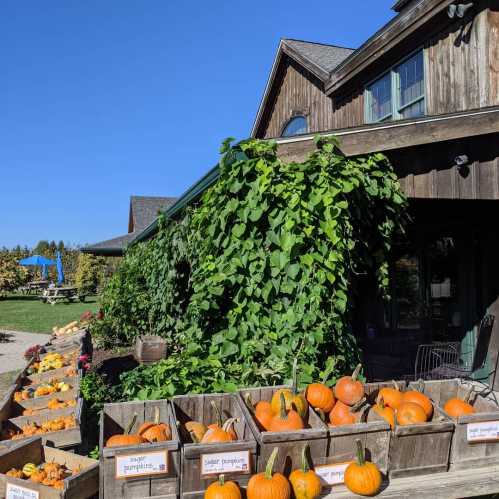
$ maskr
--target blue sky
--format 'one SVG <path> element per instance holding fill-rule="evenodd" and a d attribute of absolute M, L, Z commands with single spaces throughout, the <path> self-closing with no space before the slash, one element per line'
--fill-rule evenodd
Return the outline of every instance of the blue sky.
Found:
<path fill-rule="evenodd" d="M 357 47 L 394 15 L 390 8 L 394 0 L 308 1 L 258 0 L 250 2 L 221 0 L 184 2 L 170 0 L 2 0 L 0 7 L 0 174 L 0 246 L 33 245 L 40 239 L 59 240 L 83 245 L 126 233 L 129 195 L 179 195 L 217 162 L 219 145 L 226 136 L 248 137 L 280 37 L 287 37 Z"/>

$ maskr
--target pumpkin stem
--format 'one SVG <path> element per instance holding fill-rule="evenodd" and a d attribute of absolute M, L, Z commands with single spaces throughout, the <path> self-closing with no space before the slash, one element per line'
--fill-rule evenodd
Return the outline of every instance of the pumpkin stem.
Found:
<path fill-rule="evenodd" d="M 398 384 L 395 380 L 391 380 L 392 384 L 393 385 L 395 390 L 400 391 L 399 385 Z"/>
<path fill-rule="evenodd" d="M 222 422 L 222 417 L 219 409 L 217 405 L 213 399 L 210 403 L 215 413 L 216 421 L 217 425 L 221 428 L 223 423 Z"/>
<path fill-rule="evenodd" d="M 377 402 L 377 404 L 381 407 L 379 408 L 383 409 L 385 408 L 385 404 L 384 400 L 382 396 L 379 396 Z"/>
<path fill-rule="evenodd" d="M 154 420 L 155 425 L 158 425 L 160 422 L 160 411 L 159 406 L 156 406 L 154 409 L 154 415 L 155 413 Z"/>
<path fill-rule="evenodd" d="M 304 474 L 311 470 L 310 469 L 310 465 L 308 457 L 309 448 L 309 444 L 307 443 L 306 443 L 302 450 L 301 457 L 301 470 Z"/>
<path fill-rule="evenodd" d="M 292 388 L 291 390 L 293 395 L 296 395 L 297 393 L 297 371 L 298 361 L 296 357 L 293 362 L 292 375 Z"/>
<path fill-rule="evenodd" d="M 362 364 L 359 363 L 356 367 L 354 371 L 353 372 L 351 377 L 353 381 L 355 381 L 360 373 L 361 367 L 362 369 Z"/>
<path fill-rule="evenodd" d="M 365 464 L 365 460 L 364 449 L 362 443 L 360 439 L 356 439 L 355 441 L 357 449 L 357 460 L 359 465 L 362 466 Z"/>
<path fill-rule="evenodd" d="M 137 413 L 135 413 L 130 421 L 128 425 L 125 429 L 124 435 L 129 435 L 132 430 L 132 429 L 136 422 L 138 416 Z"/>
<path fill-rule="evenodd" d="M 219 475 L 219 485 L 223 487 L 225 483 L 225 475 L 221 474 L 223 475 Z"/>
<path fill-rule="evenodd" d="M 284 420 L 286 420 L 287 419 L 286 402 L 283 392 L 281 392 L 280 395 L 280 418 Z"/>
<path fill-rule="evenodd" d="M 278 447 L 275 447 L 272 452 L 267 463 L 265 470 L 265 478 L 268 479 L 272 479 L 273 471 L 273 469 L 278 452 Z"/>
<path fill-rule="evenodd" d="M 255 408 L 252 401 L 250 393 L 247 392 L 244 397 L 245 404 L 252 415 L 255 415 Z"/>
<path fill-rule="evenodd" d="M 424 391 L 424 381 L 421 377 L 417 382 L 416 389 L 418 391 L 421 393 L 425 392 Z"/>
<path fill-rule="evenodd" d="M 225 432 L 228 432 L 231 428 L 238 420 L 238 418 L 229 418 L 224 424 L 222 428 Z"/>

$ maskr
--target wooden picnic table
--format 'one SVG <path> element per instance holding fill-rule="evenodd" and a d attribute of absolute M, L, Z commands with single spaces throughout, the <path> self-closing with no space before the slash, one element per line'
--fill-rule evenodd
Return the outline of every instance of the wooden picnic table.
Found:
<path fill-rule="evenodd" d="M 78 288 L 73 286 L 67 286 L 65 287 L 50 287 L 46 289 L 40 297 L 44 303 L 49 303 L 53 305 L 59 301 L 67 301 L 72 302 L 78 299 L 81 301 L 85 301 L 85 295 L 78 294 Z"/>
<path fill-rule="evenodd" d="M 28 282 L 25 286 L 23 286 L 22 290 L 28 294 L 31 294 L 31 292 L 35 292 L 41 290 L 47 289 L 49 284 L 49 280 L 40 280 L 36 281 L 32 281 Z"/>

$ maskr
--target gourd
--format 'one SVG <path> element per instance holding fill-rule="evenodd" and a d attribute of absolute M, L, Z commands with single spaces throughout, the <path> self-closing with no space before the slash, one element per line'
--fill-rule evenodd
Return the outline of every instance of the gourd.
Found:
<path fill-rule="evenodd" d="M 233 426 L 237 419 L 235 418 L 229 418 L 224 424 L 222 428 L 218 426 L 209 427 L 207 431 L 201 440 L 201 444 L 211 443 L 215 443 L 228 442 L 232 441 L 237 440 L 237 436 L 233 430 Z"/>
<path fill-rule="evenodd" d="M 172 436 L 170 425 L 164 423 L 160 423 L 160 410 L 157 405 L 154 409 L 155 413 L 154 422 L 144 422 L 140 427 L 137 433 L 149 442 L 156 442 L 167 441 L 171 440 Z"/>
<path fill-rule="evenodd" d="M 290 482 L 294 493 L 295 499 L 315 499 L 319 497 L 321 490 L 321 482 L 319 477 L 310 467 L 307 455 L 309 448 L 308 442 L 302 449 L 301 458 L 301 468 L 293 471 L 288 478 Z"/>
<path fill-rule="evenodd" d="M 332 426 L 340 426 L 354 424 L 358 423 L 360 420 L 361 414 L 358 410 L 358 405 L 351 407 L 338 400 L 329 415 L 329 419 Z"/>
<path fill-rule="evenodd" d="M 281 473 L 273 473 L 273 468 L 278 452 L 278 448 L 277 447 L 273 449 L 268 461 L 264 472 L 252 476 L 248 482 L 247 491 L 247 499 L 291 499 L 291 488 L 287 479 Z"/>
<path fill-rule="evenodd" d="M 476 411 L 473 406 L 469 402 L 470 398 L 473 391 L 473 386 L 467 390 L 467 391 L 463 399 L 456 398 L 452 398 L 448 400 L 445 404 L 443 408 L 444 410 L 449 416 L 457 418 L 458 417 L 475 413 Z"/>
<path fill-rule="evenodd" d="M 388 407 L 393 409 L 397 409 L 401 404 L 403 399 L 403 395 L 398 386 L 396 382 L 392 380 L 393 387 L 385 387 L 380 389 L 377 398 L 377 402 L 379 405 L 379 400 L 383 398 L 384 405 Z"/>
<path fill-rule="evenodd" d="M 105 445 L 107 447 L 113 447 L 135 445 L 147 442 L 141 435 L 135 434 L 130 434 L 131 431 L 137 419 L 137 414 L 134 415 L 129 424 L 125 430 L 124 434 L 120 435 L 114 435 L 110 437 L 107 441 Z"/>
<path fill-rule="evenodd" d="M 315 409 L 321 410 L 325 413 L 329 413 L 333 408 L 336 402 L 336 400 L 332 389 L 321 383 L 313 383 L 307 386 L 306 395 L 308 403 Z"/>
<path fill-rule="evenodd" d="M 32 463 L 27 463 L 23 466 L 22 470 L 23 474 L 27 477 L 29 477 L 38 469 L 36 465 Z"/>
<path fill-rule="evenodd" d="M 381 487 L 382 481 L 382 477 L 380 471 L 374 463 L 365 460 L 364 449 L 360 440 L 356 438 L 357 456 L 357 460 L 350 463 L 346 469 L 344 475 L 344 484 L 353 493 L 365 496 L 372 496 L 378 493 Z"/>
<path fill-rule="evenodd" d="M 274 414 L 279 414 L 281 411 L 281 394 L 283 394 L 285 399 L 285 406 L 287 410 L 295 409 L 302 418 L 305 418 L 308 414 L 308 403 L 306 397 L 298 392 L 297 387 L 297 359 L 295 359 L 293 363 L 292 382 L 292 386 L 291 390 L 285 388 L 276 390 L 273 395 L 271 401 L 271 409 Z"/>
<path fill-rule="evenodd" d="M 336 398 L 345 404 L 352 406 L 361 400 L 365 394 L 364 384 L 360 381 L 357 378 L 360 372 L 362 365 L 358 364 L 351 376 L 345 376 L 339 379 L 334 388 L 334 394 Z"/>
<path fill-rule="evenodd" d="M 190 434 L 192 439 L 195 443 L 199 443 L 202 439 L 208 429 L 207 426 L 202 423 L 195 421 L 190 421 L 184 424 L 185 428 Z"/>
<path fill-rule="evenodd" d="M 415 403 L 421 406 L 424 410 L 426 415 L 426 419 L 430 420 L 433 414 L 433 406 L 431 400 L 424 394 L 422 392 L 424 388 L 424 382 L 421 380 L 419 380 L 418 390 L 412 390 L 404 392 L 402 400 L 404 402 L 402 403 L 409 402 Z"/>
<path fill-rule="evenodd" d="M 43 480 L 47 478 L 47 473 L 43 470 L 37 470 L 33 472 L 30 477 L 30 480 L 36 483 L 40 483 L 44 481 Z"/>
<path fill-rule="evenodd" d="M 246 393 L 244 399 L 245 397 L 245 402 L 248 409 L 258 422 L 265 431 L 268 431 L 270 427 L 270 424 L 274 415 L 272 411 L 271 404 L 266 401 L 260 401 L 254 406 L 249 393 Z"/>
<path fill-rule="evenodd" d="M 269 431 L 275 432 L 290 431 L 299 430 L 304 428 L 304 424 L 303 420 L 299 414 L 292 409 L 288 411 L 286 409 L 284 394 L 282 393 L 280 394 L 281 400 L 280 409 L 280 413 L 274 416 L 270 422 Z"/>
<path fill-rule="evenodd" d="M 396 412 L 396 420 L 398 424 L 402 426 L 406 425 L 423 423 L 427 421 L 427 417 L 425 412 L 423 408 L 418 404 L 413 402 L 403 402 L 399 407 Z"/>
<path fill-rule="evenodd" d="M 23 478 L 23 472 L 14 468 L 12 468 L 6 472 L 6 476 L 21 479 Z"/>
<path fill-rule="evenodd" d="M 395 412 L 393 408 L 385 404 L 383 397 L 378 397 L 378 401 L 373 407 L 374 412 L 384 419 L 384 420 L 388 422 L 392 430 L 395 428 Z"/>
<path fill-rule="evenodd" d="M 213 483 L 209 485 L 205 492 L 204 499 L 242 499 L 241 493 L 237 484 L 231 481 L 225 481 L 224 475 L 220 475 L 218 481 Z"/>

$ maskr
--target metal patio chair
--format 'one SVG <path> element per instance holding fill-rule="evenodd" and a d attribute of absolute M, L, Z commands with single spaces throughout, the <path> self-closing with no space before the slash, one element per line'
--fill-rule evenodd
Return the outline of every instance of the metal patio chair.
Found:
<path fill-rule="evenodd" d="M 464 362 L 460 342 L 440 342 L 436 343 L 419 345 L 416 358 L 415 367 L 415 380 L 419 379 L 428 380 L 437 379 L 470 378 L 473 372 L 485 367 L 487 360 L 487 356 L 494 320 L 494 316 L 490 314 L 486 314 L 479 324 L 474 350 L 473 349 L 472 358 Z"/>

